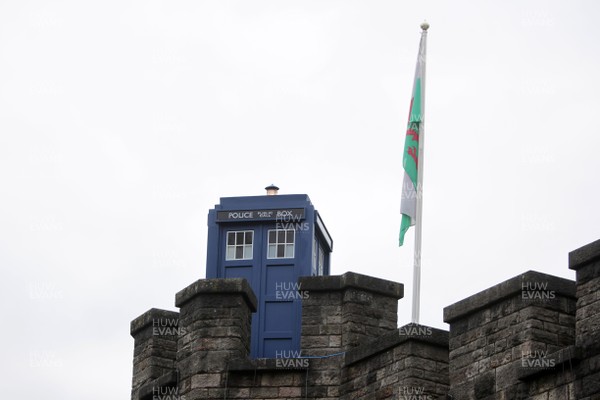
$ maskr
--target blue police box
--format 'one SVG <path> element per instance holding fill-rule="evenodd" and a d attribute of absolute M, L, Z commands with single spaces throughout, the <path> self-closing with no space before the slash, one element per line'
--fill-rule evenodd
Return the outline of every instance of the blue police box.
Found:
<path fill-rule="evenodd" d="M 220 198 L 220 203 L 208 212 L 208 242 L 206 278 L 234 278 L 241 277 L 247 279 L 258 299 L 258 309 L 252 320 L 251 356 L 255 358 L 263 357 L 274 358 L 300 350 L 301 317 L 301 299 L 311 294 L 302 291 L 298 284 L 298 277 L 304 276 L 329 275 L 330 256 L 333 242 L 319 214 L 306 194 L 278 195 L 278 188 L 273 185 L 266 187 L 268 195 Z"/>

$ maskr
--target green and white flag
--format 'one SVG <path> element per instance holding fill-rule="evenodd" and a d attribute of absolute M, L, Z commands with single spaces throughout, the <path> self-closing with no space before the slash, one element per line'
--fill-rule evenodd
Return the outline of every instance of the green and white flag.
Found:
<path fill-rule="evenodd" d="M 409 114 L 403 157 L 403 165 L 404 173 L 402 189 L 401 212 L 402 216 L 399 240 L 399 245 L 402 246 L 404 241 L 404 237 L 409 227 L 416 224 L 417 214 L 417 202 L 421 195 L 421 185 L 419 175 L 422 169 L 419 158 L 420 157 L 419 144 L 424 122 L 424 92 L 426 37 L 426 29 L 424 29 L 421 38 L 417 63 L 416 68 Z"/>

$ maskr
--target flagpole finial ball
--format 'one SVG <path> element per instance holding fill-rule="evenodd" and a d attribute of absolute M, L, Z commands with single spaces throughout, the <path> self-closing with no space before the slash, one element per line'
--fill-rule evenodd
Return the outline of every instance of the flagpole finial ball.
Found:
<path fill-rule="evenodd" d="M 423 31 L 427 31 L 430 25 L 425 20 L 420 26 Z"/>

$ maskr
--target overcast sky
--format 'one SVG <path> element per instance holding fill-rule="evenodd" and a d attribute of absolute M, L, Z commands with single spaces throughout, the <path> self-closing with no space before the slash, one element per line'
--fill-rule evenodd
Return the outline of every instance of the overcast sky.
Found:
<path fill-rule="evenodd" d="M 402 248 L 397 246 L 400 221 L 401 157 L 422 20 L 432 24 L 428 34 L 421 323 L 445 329 L 442 308 L 529 269 L 575 279 L 567 264 L 567 252 L 600 238 L 600 88 L 599 3 L 592 1 L 228 1 L 70 1 L 4 1 L 0 3 L 0 294 L 2 305 L 0 391 L 5 398 L 117 399 L 130 397 L 133 343 L 128 323 L 151 307 L 174 309 L 175 293 L 205 275 L 207 213 L 223 196 L 262 195 L 267 184 L 277 184 L 281 194 L 307 193 L 333 236 L 332 275 L 353 271 L 405 283 L 405 298 L 399 302 L 399 324 L 410 322 L 413 228 Z"/>

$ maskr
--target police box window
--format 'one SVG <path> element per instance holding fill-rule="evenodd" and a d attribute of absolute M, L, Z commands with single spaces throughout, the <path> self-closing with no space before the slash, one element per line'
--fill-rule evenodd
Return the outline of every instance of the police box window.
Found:
<path fill-rule="evenodd" d="M 294 258 L 295 229 L 276 229 L 268 231 L 268 259 L 279 258 Z"/>
<path fill-rule="evenodd" d="M 322 246 L 319 245 L 318 262 L 318 270 L 317 272 L 318 276 L 322 276 L 324 272 L 324 263 L 325 257 L 324 252 Z"/>
<path fill-rule="evenodd" d="M 253 238 L 254 232 L 250 230 L 251 231 L 231 231 L 227 233 L 226 256 L 226 260 L 248 260 L 253 258 Z"/>

